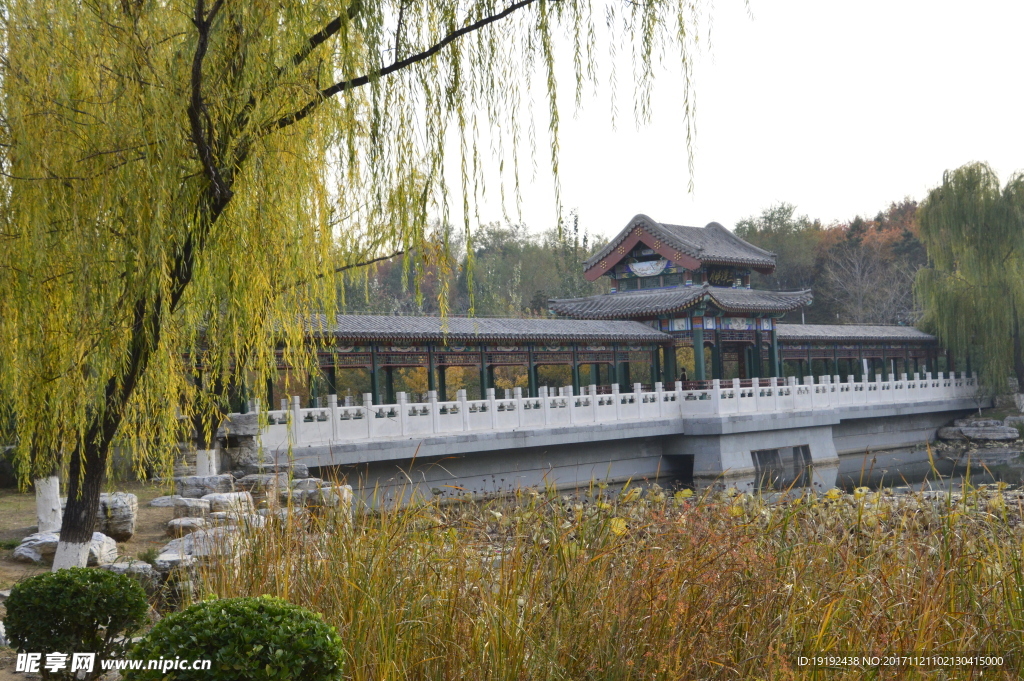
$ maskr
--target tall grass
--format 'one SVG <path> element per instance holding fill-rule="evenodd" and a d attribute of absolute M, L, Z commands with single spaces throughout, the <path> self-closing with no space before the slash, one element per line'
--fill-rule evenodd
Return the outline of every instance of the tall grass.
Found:
<path fill-rule="evenodd" d="M 886 496 L 861 490 L 774 503 L 732 491 L 692 497 L 655 488 L 626 490 L 611 500 L 598 488 L 576 497 L 541 489 L 491 501 L 441 505 L 434 502 L 358 514 L 351 524 L 343 515 L 280 523 L 242 538 L 237 557 L 201 567 L 200 581 L 207 596 L 277 595 L 320 612 L 340 631 L 348 653 L 348 675 L 355 680 L 726 679 L 1017 678 L 1017 662 L 1024 647 L 1024 571 L 1020 495 L 992 487 L 933 498 L 922 495 Z M 837 668 L 820 670 L 798 665 L 798 655 L 823 654 L 913 654 L 986 652 L 1004 655 L 1005 666 L 978 676 L 964 666 L 946 670 Z"/>

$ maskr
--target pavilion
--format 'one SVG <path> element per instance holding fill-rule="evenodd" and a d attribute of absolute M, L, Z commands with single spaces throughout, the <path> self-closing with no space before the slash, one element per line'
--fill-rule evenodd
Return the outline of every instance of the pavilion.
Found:
<path fill-rule="evenodd" d="M 797 375 L 811 374 L 817 360 L 824 374 L 839 375 L 841 363 L 848 375 L 863 376 L 865 359 L 872 363 L 869 376 L 877 369 L 887 376 L 898 361 L 908 374 L 923 366 L 935 371 L 939 352 L 936 338 L 911 327 L 778 324 L 783 315 L 813 302 L 812 291 L 771 291 L 751 289 L 751 272 L 770 273 L 776 268 L 776 255 L 748 243 L 715 221 L 702 228 L 659 223 L 645 215 L 637 215 L 599 252 L 584 262 L 584 275 L 590 282 L 607 275 L 612 281 L 611 293 L 580 298 L 550 300 L 550 310 L 560 316 L 581 320 L 628 319 L 645 323 L 673 337 L 675 346 L 709 349 L 710 371 L 703 352 L 695 352 L 693 380 L 728 378 L 724 365 L 734 362 L 740 379 L 784 376 L 784 361 L 795 362 Z M 668 353 L 667 375 L 676 377 L 675 353 Z"/>

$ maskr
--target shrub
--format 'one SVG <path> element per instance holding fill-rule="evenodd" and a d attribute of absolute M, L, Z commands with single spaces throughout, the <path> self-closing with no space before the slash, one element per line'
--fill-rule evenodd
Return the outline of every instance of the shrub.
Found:
<path fill-rule="evenodd" d="M 240 679 L 330 681 L 342 678 L 342 651 L 341 642 L 334 628 L 325 623 L 320 615 L 277 598 L 263 596 L 205 601 L 162 619 L 131 652 L 131 658 L 143 660 L 168 659 L 211 660 L 210 670 L 147 670 L 126 672 L 127 680 L 182 680 L 195 679 L 233 681 Z"/>
<path fill-rule="evenodd" d="M 114 640 L 123 635 L 126 641 L 144 622 L 149 608 L 143 588 L 133 578 L 103 570 L 84 568 L 70 568 L 31 577 L 14 586 L 5 604 L 7 612 L 4 622 L 12 646 L 23 652 L 96 653 L 98 658 L 116 657 L 123 652 L 124 644 Z"/>

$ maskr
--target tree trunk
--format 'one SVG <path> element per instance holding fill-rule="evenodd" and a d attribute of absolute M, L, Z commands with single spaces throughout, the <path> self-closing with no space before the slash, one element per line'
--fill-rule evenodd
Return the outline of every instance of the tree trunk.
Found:
<path fill-rule="evenodd" d="M 34 484 L 36 501 L 38 532 L 43 533 L 51 533 L 58 532 L 61 526 L 62 518 L 60 499 L 60 487 L 56 465 L 49 475 L 35 479 Z"/>
<path fill-rule="evenodd" d="M 1015 304 L 1013 310 L 1013 352 L 1014 372 L 1017 382 L 1016 393 L 1024 393 L 1024 348 L 1022 348 L 1022 342 L 1020 324 Z"/>
<path fill-rule="evenodd" d="M 87 437 L 82 444 L 76 447 L 71 456 L 68 480 L 68 498 L 61 526 L 60 539 L 53 563 L 53 572 L 65 568 L 86 566 L 105 474 L 109 442 L 98 443 Z"/>

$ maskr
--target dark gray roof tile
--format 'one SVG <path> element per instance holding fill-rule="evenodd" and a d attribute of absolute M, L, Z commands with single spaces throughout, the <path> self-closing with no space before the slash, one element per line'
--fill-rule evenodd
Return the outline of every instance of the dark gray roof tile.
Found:
<path fill-rule="evenodd" d="M 366 315 L 337 315 L 332 319 L 325 315 L 316 315 L 309 319 L 310 332 L 314 335 L 333 337 L 339 339 L 366 341 L 401 340 L 410 341 L 503 342 L 543 342 L 556 341 L 579 342 L 595 341 L 614 342 L 668 342 L 669 336 L 639 322 L 615 320 L 606 321 L 532 318 L 489 318 L 390 316 Z"/>
<path fill-rule="evenodd" d="M 775 267 L 776 255 L 746 242 L 717 222 L 708 223 L 704 228 L 660 223 L 640 213 L 633 218 L 621 232 L 603 249 L 584 262 L 584 269 L 588 269 L 613 253 L 620 243 L 638 226 L 672 247 L 706 264 L 725 264 L 744 265 L 763 270 L 771 270 Z"/>
<path fill-rule="evenodd" d="M 936 337 L 909 326 L 885 325 L 831 324 L 793 324 L 779 323 L 778 328 L 778 338 L 783 341 L 797 342 L 817 340 L 828 341 L 837 341 L 922 342 L 937 342 Z"/>
<path fill-rule="evenodd" d="M 715 305 L 726 312 L 749 313 L 782 313 L 810 303 L 812 299 L 811 291 L 784 292 L 739 288 L 720 288 L 705 284 L 700 286 L 607 294 L 574 299 L 554 299 L 549 301 L 549 308 L 557 314 L 578 319 L 604 319 L 645 318 L 678 312 L 696 305 L 703 300 Z"/>

